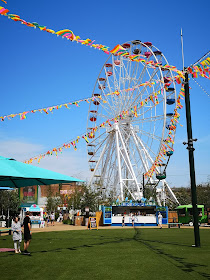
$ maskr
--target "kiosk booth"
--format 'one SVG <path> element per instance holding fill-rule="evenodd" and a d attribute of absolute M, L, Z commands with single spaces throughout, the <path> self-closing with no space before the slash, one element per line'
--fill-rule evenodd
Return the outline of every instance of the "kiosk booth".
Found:
<path fill-rule="evenodd" d="M 118 226 L 122 226 L 123 215 L 124 217 L 124 222 L 125 226 L 132 226 L 132 217 L 134 217 L 134 225 L 137 226 L 157 226 L 158 224 L 158 215 L 159 211 L 161 213 L 163 217 L 162 221 L 163 225 L 168 223 L 168 207 L 166 206 L 147 205 L 143 203 L 128 202 L 124 202 L 119 205 L 106 206 L 102 206 L 103 220 L 103 224 L 105 225 Z"/>
<path fill-rule="evenodd" d="M 39 205 L 34 204 L 29 207 L 23 207 L 21 213 L 22 213 L 21 218 L 22 222 L 25 216 L 27 211 L 31 212 L 30 213 L 30 216 L 32 227 L 33 228 L 45 227 L 45 223 L 43 217 L 43 209 L 38 206 Z"/>

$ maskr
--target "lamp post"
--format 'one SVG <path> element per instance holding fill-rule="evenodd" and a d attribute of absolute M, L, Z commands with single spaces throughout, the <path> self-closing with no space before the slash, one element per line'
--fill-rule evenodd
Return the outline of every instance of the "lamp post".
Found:
<path fill-rule="evenodd" d="M 185 95 L 185 101 L 186 115 L 187 129 L 188 143 L 184 142 L 183 144 L 186 145 L 187 143 L 187 148 L 189 152 L 189 158 L 190 172 L 191 192 L 193 216 L 194 222 L 193 220 L 194 227 L 194 231 L 195 247 L 200 247 L 200 238 L 198 220 L 197 198 L 196 189 L 195 171 L 194 160 L 194 152 L 193 141 L 197 141 L 197 139 L 193 139 L 192 136 L 191 114 L 190 106 L 189 87 L 189 81 L 188 74 L 189 73 L 185 72 L 185 79 L 184 83 Z"/>

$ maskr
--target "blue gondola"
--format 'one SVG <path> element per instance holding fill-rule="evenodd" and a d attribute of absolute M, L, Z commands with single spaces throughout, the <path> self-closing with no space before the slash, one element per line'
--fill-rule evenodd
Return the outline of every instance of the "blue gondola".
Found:
<path fill-rule="evenodd" d="M 169 156 L 173 155 L 173 151 L 171 150 L 169 151 L 168 152 L 167 150 L 166 155 Z"/>
<path fill-rule="evenodd" d="M 173 92 L 175 89 L 171 87 L 169 87 L 165 90 L 168 92 Z"/>
<path fill-rule="evenodd" d="M 174 113 L 167 113 L 166 115 L 167 117 L 171 117 L 174 116 Z"/>
<path fill-rule="evenodd" d="M 175 99 L 173 98 L 167 98 L 166 103 L 169 105 L 173 105 L 175 103 Z"/>

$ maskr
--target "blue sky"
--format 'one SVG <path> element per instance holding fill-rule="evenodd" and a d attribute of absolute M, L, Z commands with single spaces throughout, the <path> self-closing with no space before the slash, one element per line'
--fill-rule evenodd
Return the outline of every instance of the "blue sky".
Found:
<path fill-rule="evenodd" d="M 180 30 L 182 26 L 184 39 L 185 65 L 187 66 L 194 62 L 210 50 L 210 42 L 209 31 L 210 27 L 209 18 L 210 3 L 208 0 L 200 2 L 194 0 L 190 1 L 151 1 L 147 3 L 143 1 L 130 2 L 126 1 L 74 1 L 64 0 L 60 2 L 52 0 L 20 0 L 9 0 L 7 5 L 0 1 L 0 5 L 8 8 L 13 13 L 30 22 L 37 22 L 56 31 L 68 28 L 83 39 L 89 38 L 112 48 L 117 44 L 132 40 L 150 41 L 162 51 L 172 66 L 182 69 L 180 34 Z M 99 72 L 107 57 L 105 53 L 55 36 L 26 26 L 1 16 L 0 20 L 1 52 L 0 73 L 1 89 L 1 115 L 19 112 L 72 101 L 86 97 L 90 97 Z M 81 134 L 86 131 L 88 104 L 84 104 L 79 108 L 61 109 L 49 115 L 39 114 L 28 115 L 26 120 L 21 121 L 17 118 L 0 122 L 0 154 L 4 156 L 11 156 L 19 160 L 23 160 L 41 153 Z M 209 127 L 210 119 L 210 99 L 191 79 L 191 103 L 193 136 L 199 140 L 195 144 L 195 154 L 196 176 L 197 183 L 205 182 L 210 174 L 210 151 L 209 147 L 210 135 Z M 52 157 L 42 160 L 38 166 L 86 179 L 89 175 L 85 142 L 81 141 L 76 152 L 71 149 L 62 153 L 58 158 Z M 171 186 L 187 186 L 189 182 L 188 152 L 182 142 L 187 140 L 185 120 L 185 109 L 182 109 L 180 122 L 184 127 L 178 126 L 174 153 L 167 170 L 167 179 Z M 198 79 L 199 83 L 210 93 L 210 80 Z"/>

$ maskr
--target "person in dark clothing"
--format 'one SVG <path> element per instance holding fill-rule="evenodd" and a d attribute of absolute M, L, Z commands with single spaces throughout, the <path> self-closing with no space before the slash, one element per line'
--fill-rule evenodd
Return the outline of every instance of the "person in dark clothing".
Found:
<path fill-rule="evenodd" d="M 29 246 L 31 239 L 31 221 L 29 216 L 29 212 L 27 210 L 26 214 L 26 218 L 25 216 L 23 224 L 24 230 L 24 253 L 26 254 L 30 254 L 27 250 Z"/>

